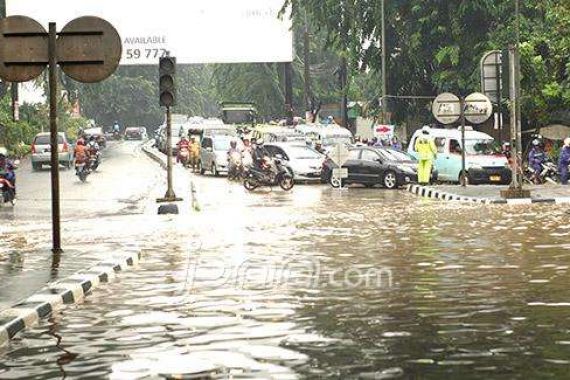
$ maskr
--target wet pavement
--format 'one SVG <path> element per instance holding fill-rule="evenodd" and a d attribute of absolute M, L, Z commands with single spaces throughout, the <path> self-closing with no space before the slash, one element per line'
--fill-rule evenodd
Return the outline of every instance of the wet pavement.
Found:
<path fill-rule="evenodd" d="M 552 205 L 494 206 L 435 202 L 418 198 L 404 191 L 353 188 L 341 191 L 324 186 L 296 186 L 291 194 L 279 190 L 248 193 L 238 184 L 210 176 L 194 178 L 202 211 L 192 212 L 187 194 L 188 173 L 177 172 L 177 195 L 185 197 L 180 215 L 156 216 L 156 206 L 150 200 L 129 215 L 110 215 L 78 221 L 66 231 L 68 239 L 80 238 L 82 229 L 92 231 L 83 241 L 136 241 L 144 252 L 138 269 L 120 275 L 115 282 L 102 286 L 81 304 L 65 308 L 40 325 L 17 336 L 9 345 L 0 349 L 0 378 L 14 379 L 105 378 L 121 379 L 159 378 L 164 375 L 199 374 L 204 378 L 340 378 L 345 379 L 440 378 L 565 378 L 570 362 L 569 226 L 567 208 Z M 146 199 L 164 195 L 160 180 Z M 39 239 L 40 229 L 28 232 L 25 239 Z M 12 229 L 17 232 L 19 221 L 13 221 Z"/>
<path fill-rule="evenodd" d="M 439 191 L 462 196 L 482 198 L 497 200 L 503 199 L 500 195 L 500 191 L 508 189 L 510 186 L 482 185 L 472 185 L 464 187 L 457 185 L 437 185 L 429 187 Z M 525 185 L 524 188 L 531 191 L 531 197 L 534 199 L 545 199 L 566 198 L 570 197 L 570 186 L 548 184 L 542 185 Z"/>

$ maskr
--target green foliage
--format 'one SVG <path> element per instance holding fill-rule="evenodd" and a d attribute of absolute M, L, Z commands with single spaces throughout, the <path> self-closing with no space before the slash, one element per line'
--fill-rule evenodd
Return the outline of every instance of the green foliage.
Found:
<path fill-rule="evenodd" d="M 445 90 L 463 94 L 480 90 L 479 62 L 483 53 L 493 49 L 503 49 L 515 41 L 514 0 L 461 0 L 453 1 L 431 0 L 386 0 L 386 54 L 388 58 L 388 94 L 395 95 L 433 96 Z M 521 57 L 523 97 L 523 117 L 529 125 L 546 123 L 552 110 L 570 109 L 570 1 L 544 0 L 540 2 L 521 2 L 522 21 L 521 26 L 522 48 Z M 293 19 L 305 18 L 305 12 L 316 29 L 325 34 L 327 46 L 347 57 L 354 72 L 381 71 L 381 20 L 380 1 L 360 0 L 284 0 L 284 7 L 291 5 Z M 398 120 L 403 120 L 410 114 L 429 116 L 425 102 L 401 100 L 390 105 Z"/>

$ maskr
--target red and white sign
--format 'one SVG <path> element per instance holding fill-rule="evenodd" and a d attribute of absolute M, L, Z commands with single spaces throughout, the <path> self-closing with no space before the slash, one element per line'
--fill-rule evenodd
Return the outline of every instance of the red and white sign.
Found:
<path fill-rule="evenodd" d="M 376 125 L 374 128 L 374 137 L 378 138 L 379 139 L 392 139 L 394 136 L 395 125 Z"/>

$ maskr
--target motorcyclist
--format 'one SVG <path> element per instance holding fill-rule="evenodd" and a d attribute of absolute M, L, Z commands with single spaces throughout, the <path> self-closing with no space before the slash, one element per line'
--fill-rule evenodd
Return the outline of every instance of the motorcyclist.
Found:
<path fill-rule="evenodd" d="M 184 149 L 189 150 L 190 141 L 185 137 L 187 136 L 182 136 L 177 144 L 177 154 L 176 161 L 179 162 L 177 163 L 182 162 L 181 151 Z"/>
<path fill-rule="evenodd" d="M 253 166 L 258 170 L 263 172 L 267 171 L 270 167 L 268 164 L 267 159 L 270 155 L 264 145 L 264 140 L 261 138 L 256 140 L 256 144 L 252 152 Z"/>
<path fill-rule="evenodd" d="M 77 140 L 76 145 L 74 151 L 74 157 L 76 161 L 77 164 L 86 163 L 89 157 L 89 148 L 85 145 L 85 141 L 81 138 Z"/>
<path fill-rule="evenodd" d="M 245 168 L 250 167 L 253 163 L 253 158 L 252 156 L 253 148 L 248 137 L 243 140 L 244 147 L 243 145 L 242 156 L 242 164 Z"/>
<path fill-rule="evenodd" d="M 538 182 L 542 169 L 542 165 L 546 162 L 547 158 L 545 153 L 538 139 L 534 139 L 532 142 L 532 146 L 528 154 L 528 165 L 533 171 L 533 178 L 534 182 Z"/>
<path fill-rule="evenodd" d="M 322 148 L 322 143 L 319 141 L 318 140 L 315 144 L 314 149 L 320 153 L 323 154 L 325 154 L 325 151 L 323 147 Z"/>
<path fill-rule="evenodd" d="M 568 165 L 570 165 L 570 138 L 566 138 L 564 141 L 564 144 L 561 150 L 560 156 L 558 164 L 558 169 L 560 176 L 561 184 L 566 185 L 568 184 L 569 176 L 569 170 Z"/>
<path fill-rule="evenodd" d="M 192 168 L 193 172 L 195 172 L 197 167 L 200 160 L 200 146 L 194 137 L 190 137 L 189 152 L 189 163 Z"/>
<path fill-rule="evenodd" d="M 241 162 L 242 153 L 238 147 L 236 141 L 232 140 L 230 143 L 230 147 L 227 153 L 229 166 L 229 171 L 230 177 L 236 177 L 239 173 L 239 169 Z"/>
<path fill-rule="evenodd" d="M 14 195 L 15 193 L 16 180 L 15 169 L 14 165 L 7 157 L 7 150 L 4 148 L 0 148 L 0 181 L 9 187 L 14 189 Z"/>

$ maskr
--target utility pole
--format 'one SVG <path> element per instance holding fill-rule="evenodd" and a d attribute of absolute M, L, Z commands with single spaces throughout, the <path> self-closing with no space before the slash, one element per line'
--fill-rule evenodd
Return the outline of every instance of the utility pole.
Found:
<path fill-rule="evenodd" d="M 306 10 L 305 11 L 304 44 L 304 95 L 305 111 L 307 122 L 312 122 L 312 116 L 313 118 L 310 100 L 310 64 L 309 60 L 310 56 L 310 47 L 309 28 Z M 309 115 L 311 118 L 309 121 Z"/>
<path fill-rule="evenodd" d="M 381 29 L 382 36 L 381 40 L 382 46 L 381 45 L 382 55 L 382 96 L 381 100 L 382 110 L 382 123 L 387 124 L 386 116 L 387 114 L 387 100 L 386 96 L 387 94 L 386 71 L 386 50 L 385 27 L 385 0 L 381 0 Z"/>
<path fill-rule="evenodd" d="M 285 92 L 285 114 L 287 122 L 287 125 L 293 125 L 293 109 L 292 105 L 293 101 L 292 86 L 292 62 L 284 62 L 284 70 Z"/>
<path fill-rule="evenodd" d="M 512 172 L 512 180 L 509 189 L 501 192 L 501 195 L 506 198 L 526 198 L 530 197 L 530 191 L 523 189 L 521 164 L 522 166 L 522 143 L 521 120 L 521 112 L 520 101 L 521 97 L 520 80 L 520 0 L 515 0 L 515 44 L 509 45 L 509 61 L 510 115 L 511 147 L 511 154 L 513 162 Z"/>

